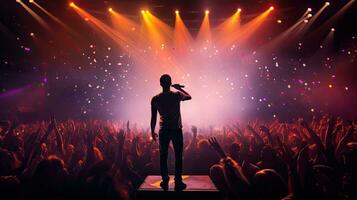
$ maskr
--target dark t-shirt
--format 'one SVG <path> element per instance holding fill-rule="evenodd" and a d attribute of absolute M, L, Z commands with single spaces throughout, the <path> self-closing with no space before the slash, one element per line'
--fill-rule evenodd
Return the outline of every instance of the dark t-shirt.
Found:
<path fill-rule="evenodd" d="M 153 97 L 151 101 L 151 106 L 156 108 L 158 111 L 160 115 L 160 129 L 178 129 L 182 128 L 181 116 L 180 111 L 180 101 L 184 100 L 184 95 L 180 92 L 174 92 L 170 91 L 170 92 L 161 93 Z"/>

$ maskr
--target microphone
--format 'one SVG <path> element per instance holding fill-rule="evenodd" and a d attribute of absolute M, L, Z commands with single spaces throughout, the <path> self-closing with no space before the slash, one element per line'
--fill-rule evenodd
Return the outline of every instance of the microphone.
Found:
<path fill-rule="evenodd" d="M 178 88 L 184 88 L 186 86 L 178 84 L 172 84 L 174 85 L 170 85 L 175 88 L 177 87 Z"/>

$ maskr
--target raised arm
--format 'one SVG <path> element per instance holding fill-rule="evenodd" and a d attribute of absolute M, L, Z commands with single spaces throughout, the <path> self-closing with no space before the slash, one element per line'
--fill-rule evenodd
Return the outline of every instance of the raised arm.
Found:
<path fill-rule="evenodd" d="M 177 84 L 173 84 L 175 85 L 172 85 L 172 87 L 178 90 L 183 96 L 183 97 L 182 101 L 189 100 L 193 99 L 192 98 L 191 95 L 182 88 L 183 87 Z"/>

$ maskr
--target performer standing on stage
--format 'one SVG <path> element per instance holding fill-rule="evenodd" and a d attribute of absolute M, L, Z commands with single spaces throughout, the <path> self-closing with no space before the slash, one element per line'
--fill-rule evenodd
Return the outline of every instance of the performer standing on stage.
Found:
<path fill-rule="evenodd" d="M 192 98 L 183 88 L 184 86 L 177 84 L 172 85 L 171 78 L 168 74 L 165 74 L 160 77 L 160 84 L 162 87 L 163 91 L 159 94 L 153 97 L 151 101 L 151 130 L 152 138 L 156 141 L 158 135 L 155 133 L 155 129 L 157 118 L 157 112 L 159 112 L 160 116 L 159 144 L 160 148 L 160 168 L 162 179 L 160 185 L 164 190 L 168 190 L 168 185 L 169 181 L 167 161 L 168 155 L 168 149 L 171 139 L 173 144 L 175 155 L 175 190 L 180 191 L 186 189 L 186 184 L 182 180 L 182 166 L 183 138 L 181 117 L 180 110 L 180 101 L 190 100 Z M 169 87 L 172 87 L 179 91 L 176 92 L 172 92 Z"/>

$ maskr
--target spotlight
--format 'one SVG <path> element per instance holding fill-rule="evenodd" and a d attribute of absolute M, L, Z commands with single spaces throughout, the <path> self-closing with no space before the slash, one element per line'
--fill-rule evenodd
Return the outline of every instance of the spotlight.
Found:
<path fill-rule="evenodd" d="M 282 22 L 283 21 L 279 19 L 278 21 L 277 19 L 277 23 L 281 24 Z"/>
<path fill-rule="evenodd" d="M 335 30 L 335 28 L 331 28 L 331 31 L 334 32 Z"/>
<path fill-rule="evenodd" d="M 240 7 L 239 9 L 238 7 L 237 12 L 241 12 L 242 11 Z"/>
<path fill-rule="evenodd" d="M 177 10 L 175 10 L 175 14 L 179 14 L 179 11 Z"/>
<path fill-rule="evenodd" d="M 146 13 L 149 13 L 149 10 L 145 10 Z"/>
<path fill-rule="evenodd" d="M 308 18 L 311 18 L 312 16 L 311 12 L 310 14 L 307 15 Z"/>
<path fill-rule="evenodd" d="M 34 0 L 29 0 L 29 3 L 34 3 Z"/>
<path fill-rule="evenodd" d="M 205 10 L 205 14 L 209 14 L 209 10 Z"/>
<path fill-rule="evenodd" d="M 310 12 L 313 10 L 310 8 L 308 8 L 307 11 Z"/>
<path fill-rule="evenodd" d="M 329 2 L 325 2 L 325 5 L 328 6 L 331 4 Z"/>
<path fill-rule="evenodd" d="M 274 7 L 272 6 L 270 6 L 269 10 L 274 10 Z"/>
<path fill-rule="evenodd" d="M 308 23 L 308 20 L 306 19 L 305 18 L 304 23 Z"/>
<path fill-rule="evenodd" d="M 111 7 L 109 8 L 108 9 L 109 12 L 113 12 L 113 10 Z"/>
<path fill-rule="evenodd" d="M 21 0 L 16 0 L 17 3 L 21 3 Z"/>
<path fill-rule="evenodd" d="M 145 11 L 143 10 L 140 11 L 142 12 L 140 13 L 145 14 Z"/>
<path fill-rule="evenodd" d="M 74 7 L 75 6 L 74 2 L 72 2 L 68 5 L 70 5 L 70 7 Z"/>

